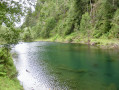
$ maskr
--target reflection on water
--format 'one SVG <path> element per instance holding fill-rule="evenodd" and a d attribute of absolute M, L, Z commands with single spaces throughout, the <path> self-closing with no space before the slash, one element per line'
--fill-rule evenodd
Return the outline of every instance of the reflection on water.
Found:
<path fill-rule="evenodd" d="M 86 45 L 76 44 L 64 44 L 60 43 L 44 42 L 34 42 L 30 43 L 22 43 L 15 46 L 12 51 L 16 53 L 17 53 L 18 57 L 14 57 L 15 64 L 17 68 L 19 75 L 18 73 L 18 78 L 23 86 L 25 90 L 118 90 L 119 88 L 118 83 L 119 85 L 119 70 L 118 72 L 119 66 L 119 52 L 112 50 L 114 51 L 108 50 L 102 50 L 91 47 L 90 48 Z"/>

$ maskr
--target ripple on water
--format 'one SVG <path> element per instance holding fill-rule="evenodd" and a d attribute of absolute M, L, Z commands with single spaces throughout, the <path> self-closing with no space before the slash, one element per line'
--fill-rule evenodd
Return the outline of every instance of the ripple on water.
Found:
<path fill-rule="evenodd" d="M 88 46 L 79 44 L 63 44 L 59 43 L 43 42 L 33 42 L 29 43 L 24 43 L 16 45 L 14 49 L 13 48 L 13 52 L 16 52 L 17 56 L 17 58 L 15 55 L 14 60 L 15 64 L 18 71 L 18 78 L 23 86 L 25 90 L 52 90 L 102 90 L 117 90 L 119 82 L 119 73 L 118 69 L 119 67 L 118 52 L 112 52 L 108 50 L 103 50 L 91 48 L 88 48 Z"/>

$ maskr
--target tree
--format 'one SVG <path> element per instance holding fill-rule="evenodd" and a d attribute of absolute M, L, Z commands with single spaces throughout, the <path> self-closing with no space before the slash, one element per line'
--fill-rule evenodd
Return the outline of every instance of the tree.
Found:
<path fill-rule="evenodd" d="M 0 3 L 0 27 L 4 26 L 5 27 L 4 30 L 5 31 L 0 34 L 0 38 L 4 39 L 5 43 L 3 44 L 7 44 L 3 46 L 7 47 L 7 49 L 9 48 L 9 44 L 16 43 L 18 42 L 19 38 L 18 39 L 19 35 L 20 30 L 19 32 L 19 30 L 15 28 L 15 22 L 20 22 L 20 18 L 23 14 L 20 2 L 16 2 L 12 0 L 1 0 Z"/>
<path fill-rule="evenodd" d="M 113 37 L 118 38 L 119 38 L 119 9 L 116 10 L 118 11 L 116 11 L 114 16 L 112 20 L 112 24 L 111 22 L 112 27 L 110 33 L 111 31 L 111 35 L 112 37 L 110 38 L 115 38 Z"/>
<path fill-rule="evenodd" d="M 92 28 L 91 18 L 88 12 L 86 12 L 86 13 L 82 15 L 82 17 L 80 25 L 80 32 L 83 32 L 83 34 L 87 35 L 88 39 L 88 43 L 90 43 L 91 30 Z"/>
<path fill-rule="evenodd" d="M 5 24 L 7 28 L 8 27 L 11 27 L 9 26 L 14 25 L 14 22 L 19 22 L 20 20 L 20 16 L 24 15 L 23 14 L 22 11 L 21 4 L 18 3 L 20 2 L 16 2 L 12 0 L 6 1 L 8 0 L 3 0 L 1 1 L 0 2 L 0 25 Z"/>
<path fill-rule="evenodd" d="M 92 29 L 91 28 L 91 18 L 88 12 L 86 12 L 86 13 L 82 15 L 82 17 L 80 25 L 80 31 L 84 32 L 84 35 L 87 31 L 88 30 Z"/>

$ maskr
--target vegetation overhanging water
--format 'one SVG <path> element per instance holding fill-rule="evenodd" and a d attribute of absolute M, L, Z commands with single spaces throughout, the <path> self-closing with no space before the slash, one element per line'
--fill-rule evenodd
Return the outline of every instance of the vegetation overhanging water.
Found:
<path fill-rule="evenodd" d="M 118 0 L 49 0 L 5 0 L 1 0 L 0 3 L 0 44 L 7 44 L 2 46 L 6 47 L 1 49 L 0 50 L 0 89 L 15 89 L 21 88 L 17 80 L 15 82 L 15 78 L 16 72 L 14 66 L 12 62 L 11 54 L 9 52 L 9 45 L 18 43 L 21 40 L 25 41 L 29 41 L 43 39 L 52 39 L 52 41 L 71 42 L 82 43 L 89 44 L 104 48 L 105 50 L 96 49 L 91 47 L 80 45 L 80 47 L 74 44 L 65 44 L 55 43 L 56 45 L 49 43 L 45 43 L 43 47 L 38 45 L 37 49 L 31 48 L 30 47 L 32 43 L 24 43 L 25 47 L 21 45 L 21 49 L 20 52 L 16 45 L 16 50 L 18 50 L 18 56 L 14 57 L 19 60 L 15 62 L 19 72 L 19 80 L 23 81 L 24 88 L 29 90 L 32 87 L 28 87 L 33 85 L 32 89 L 33 88 L 37 89 L 40 85 L 42 89 L 50 88 L 67 89 L 96 89 L 113 89 L 111 90 L 119 89 L 118 84 L 118 55 L 119 53 L 115 51 L 106 50 L 106 48 L 115 49 L 119 49 L 119 4 Z M 19 23 L 22 17 L 25 17 L 25 21 L 21 27 L 16 28 L 14 23 Z M 33 13 L 31 8 L 27 8 L 28 3 L 31 7 L 35 7 L 35 11 Z M 32 60 L 35 62 L 29 63 L 29 62 L 28 61 Z M 42 78 L 38 79 L 34 79 L 41 76 Z M 29 70 L 30 67 L 34 68 Z M 34 76 L 32 72 L 35 72 Z M 27 78 L 21 78 L 25 76 Z M 28 83 L 31 79 L 32 83 L 30 82 Z"/>

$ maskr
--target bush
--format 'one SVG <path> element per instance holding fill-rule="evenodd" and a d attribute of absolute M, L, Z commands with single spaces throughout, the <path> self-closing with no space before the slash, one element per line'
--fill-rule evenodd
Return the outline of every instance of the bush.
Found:
<path fill-rule="evenodd" d="M 15 76 L 16 74 L 16 69 L 13 63 L 13 61 L 8 49 L 4 48 L 0 48 L 0 76 L 7 76 L 11 78 Z"/>
<path fill-rule="evenodd" d="M 14 44 L 18 43 L 20 36 L 20 29 L 12 27 L 8 27 L 10 28 L 3 26 L 1 26 L 0 29 L 0 42 L 2 42 L 2 44 L 7 44 L 5 43 L 10 44 Z"/>

